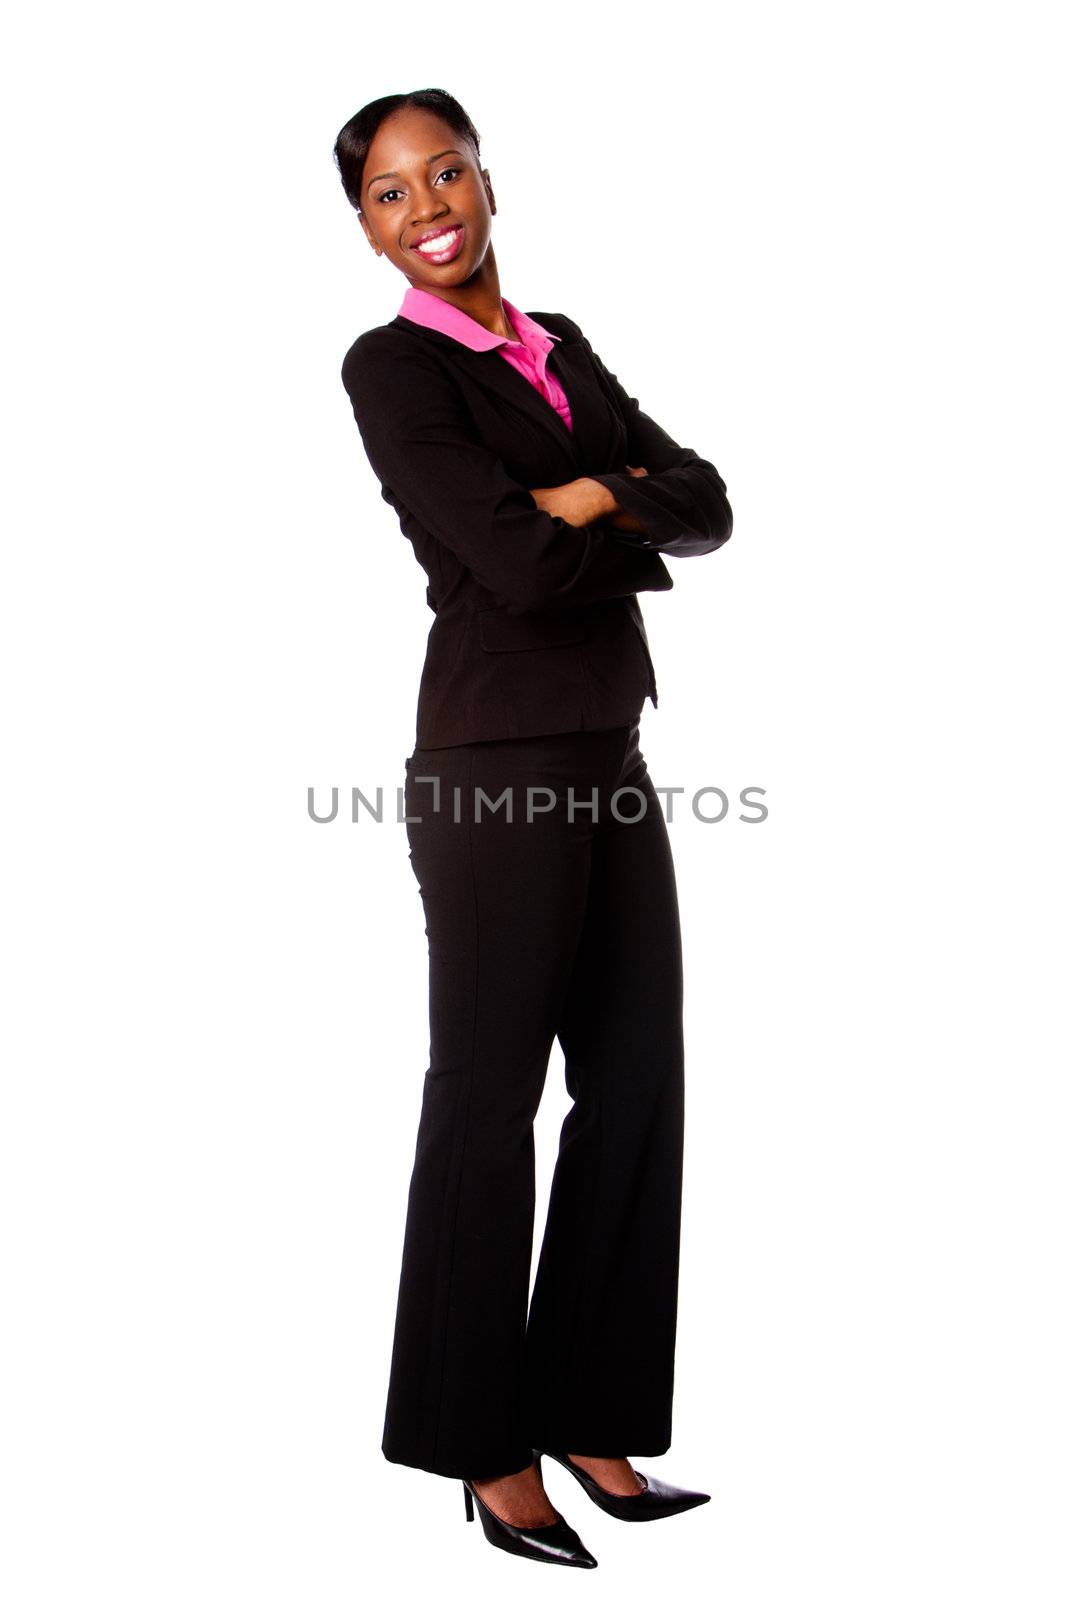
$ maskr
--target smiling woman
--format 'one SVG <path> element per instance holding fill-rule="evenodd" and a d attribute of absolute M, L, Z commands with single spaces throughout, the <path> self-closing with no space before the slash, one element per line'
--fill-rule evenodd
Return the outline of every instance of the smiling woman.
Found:
<path fill-rule="evenodd" d="M 457 261 L 463 253 L 474 264 L 462 273 L 465 278 L 486 256 L 495 206 L 488 173 L 479 166 L 480 136 L 461 106 L 442 91 L 429 90 L 385 98 L 352 119 L 338 137 L 335 154 L 347 195 L 359 214 L 365 234 L 377 254 L 386 254 L 403 272 L 420 261 L 437 268 Z M 388 134 L 376 143 L 383 160 L 367 163 L 373 135 L 382 132 L 382 122 L 371 131 L 379 112 L 394 107 Z M 448 143 L 427 153 L 421 137 L 428 119 L 442 131 Z M 422 119 L 403 116 L 404 108 L 426 112 Z M 435 250 L 430 248 L 437 236 L 455 235 Z M 430 271 L 424 281 L 437 283 L 439 275 Z M 435 219 L 442 210 L 445 214 L 439 224 Z M 423 221 L 417 213 L 429 212 Z"/>
<path fill-rule="evenodd" d="M 710 1498 L 634 1471 L 627 1454 L 663 1455 L 671 1438 L 680 1231 L 683 1121 L 682 960 L 676 884 L 666 823 L 637 738 L 643 701 L 658 694 L 638 593 L 673 587 L 664 558 L 709 554 L 729 540 L 734 522 L 723 479 L 710 461 L 676 441 L 629 396 L 569 316 L 524 310 L 502 297 L 491 233 L 497 204 L 472 120 L 446 91 L 430 89 L 376 99 L 341 128 L 333 155 L 368 246 L 407 282 L 397 316 L 357 336 L 340 370 L 368 460 L 428 579 L 429 631 L 405 790 L 411 858 L 423 903 L 429 952 L 430 1056 L 410 1189 L 382 1448 L 387 1460 L 463 1480 L 466 1509 L 499 1548 L 534 1559 L 589 1567 L 597 1563 L 546 1496 L 539 1461 L 548 1453 L 571 1471 L 600 1509 L 632 1522 L 676 1514 Z M 573 1106 L 563 1128 L 532 1301 L 529 1297 L 534 1201 L 533 1127 L 554 1039 L 560 1039 Z M 516 784 L 539 789 L 540 805 L 477 817 L 473 800 Z M 452 783 L 452 803 L 438 803 L 440 778 Z"/>

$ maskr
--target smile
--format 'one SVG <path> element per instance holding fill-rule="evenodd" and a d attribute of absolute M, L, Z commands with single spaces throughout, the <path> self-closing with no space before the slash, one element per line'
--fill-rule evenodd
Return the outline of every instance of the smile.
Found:
<path fill-rule="evenodd" d="M 436 234 L 425 241 L 413 246 L 414 251 L 424 259 L 437 264 L 449 261 L 457 255 L 463 243 L 464 233 L 463 224 Z"/>

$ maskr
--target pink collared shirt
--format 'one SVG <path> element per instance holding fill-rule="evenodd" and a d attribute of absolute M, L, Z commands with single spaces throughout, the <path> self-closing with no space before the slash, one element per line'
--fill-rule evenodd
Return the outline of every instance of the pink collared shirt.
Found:
<path fill-rule="evenodd" d="M 486 351 L 494 349 L 537 388 L 553 407 L 567 427 L 573 429 L 571 413 L 566 395 L 556 377 L 546 369 L 547 356 L 558 338 L 501 296 L 501 303 L 519 337 L 518 343 L 491 332 L 465 313 L 432 293 L 409 285 L 398 313 L 411 321 L 438 330 L 473 350 Z"/>

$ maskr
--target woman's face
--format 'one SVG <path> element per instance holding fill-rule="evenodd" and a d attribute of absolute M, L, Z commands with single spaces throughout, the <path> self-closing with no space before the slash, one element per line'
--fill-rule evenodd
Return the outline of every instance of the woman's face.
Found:
<path fill-rule="evenodd" d="M 479 270 L 489 247 L 492 217 L 496 210 L 488 173 L 482 171 L 474 149 L 435 114 L 422 108 L 407 107 L 391 114 L 380 126 L 371 143 L 366 161 L 360 199 L 360 220 L 371 246 L 388 257 L 413 286 L 439 291 L 460 286 Z M 455 236 L 439 238 L 436 250 L 417 248 L 420 238 L 447 232 Z"/>

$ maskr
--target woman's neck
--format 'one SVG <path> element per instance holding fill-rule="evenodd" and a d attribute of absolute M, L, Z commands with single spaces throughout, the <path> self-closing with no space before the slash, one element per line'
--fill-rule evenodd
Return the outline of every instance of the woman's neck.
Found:
<path fill-rule="evenodd" d="M 500 296 L 499 279 L 493 248 L 491 243 L 477 272 L 462 284 L 438 291 L 421 284 L 412 285 L 432 294 L 454 306 L 492 333 L 513 340 L 518 338 L 517 332 L 511 326 Z"/>

